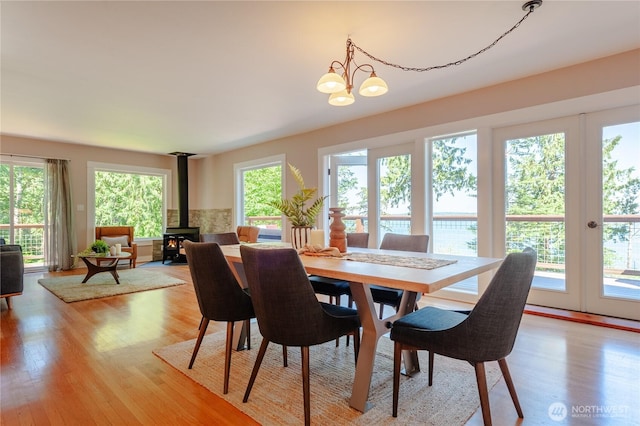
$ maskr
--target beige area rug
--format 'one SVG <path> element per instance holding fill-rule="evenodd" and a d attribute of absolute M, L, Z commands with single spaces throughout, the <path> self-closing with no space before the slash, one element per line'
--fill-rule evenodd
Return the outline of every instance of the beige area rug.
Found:
<path fill-rule="evenodd" d="M 354 373 L 353 346 L 346 347 L 344 337 L 337 349 L 334 341 L 310 348 L 311 392 L 311 406 L 312 424 L 323 425 L 463 425 L 480 406 L 474 370 L 467 362 L 436 356 L 433 387 L 427 385 L 427 352 L 420 352 L 421 367 L 426 371 L 411 378 L 402 376 L 400 384 L 399 416 L 396 420 L 392 416 L 393 343 L 386 337 L 381 337 L 375 362 L 369 401 L 373 403 L 373 408 L 363 414 L 348 405 Z M 254 322 L 252 329 L 252 347 L 250 351 L 233 352 L 232 357 L 229 393 L 223 396 L 224 331 L 206 335 L 191 371 L 187 368 L 196 339 L 155 350 L 155 354 L 190 378 L 227 401 L 263 425 L 304 424 L 300 348 L 288 348 L 289 366 L 283 368 L 281 346 L 270 344 L 247 404 L 242 400 L 258 350 L 261 337 Z M 486 363 L 488 388 L 492 388 L 501 377 L 497 363 Z"/>
<path fill-rule="evenodd" d="M 185 282 L 181 280 L 157 271 L 135 268 L 133 269 L 118 270 L 120 285 L 116 283 L 111 273 L 105 272 L 94 275 L 87 282 L 83 284 L 84 275 L 71 275 L 59 277 L 38 279 L 38 282 L 58 297 L 67 303 L 137 292 L 185 284 Z"/>

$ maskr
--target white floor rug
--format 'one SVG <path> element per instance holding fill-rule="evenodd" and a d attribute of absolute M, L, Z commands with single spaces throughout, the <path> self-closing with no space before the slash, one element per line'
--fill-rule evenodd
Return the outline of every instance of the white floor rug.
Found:
<path fill-rule="evenodd" d="M 185 282 L 161 272 L 145 269 L 134 268 L 132 269 L 118 270 L 120 285 L 116 283 L 110 272 L 103 272 L 93 276 L 85 283 L 81 283 L 86 275 L 72 275 L 50 278 L 42 278 L 37 281 L 58 297 L 67 303 L 137 292 L 185 284 Z"/>

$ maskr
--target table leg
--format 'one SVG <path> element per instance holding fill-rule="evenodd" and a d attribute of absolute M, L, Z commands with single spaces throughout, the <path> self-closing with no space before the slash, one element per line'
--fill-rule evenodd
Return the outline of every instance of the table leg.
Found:
<path fill-rule="evenodd" d="M 81 258 L 87 266 L 87 274 L 81 283 L 87 283 L 88 279 L 97 274 L 103 272 L 110 272 L 114 278 L 117 284 L 120 284 L 118 275 L 116 270 L 118 262 L 118 259 L 112 260 L 107 266 L 103 266 L 98 263 L 94 264 L 88 259 L 90 258 L 82 257 Z"/>
<path fill-rule="evenodd" d="M 236 348 L 236 351 L 240 351 L 246 349 L 249 345 L 247 331 L 245 325 L 245 321 L 239 321 L 234 324 L 234 332 L 233 336 L 232 347 Z M 238 282 L 242 288 L 248 288 L 246 277 L 244 271 L 243 263 L 229 262 L 231 269 Z"/>
<path fill-rule="evenodd" d="M 373 406 L 368 401 L 370 386 L 377 346 L 380 337 L 389 332 L 388 323 L 392 322 L 402 316 L 406 311 L 406 305 L 401 306 L 399 311 L 394 315 L 380 320 L 377 315 L 369 285 L 355 282 L 351 282 L 350 285 L 352 295 L 357 307 L 363 329 L 351 397 L 349 402 L 350 406 L 364 413 Z M 412 301 L 415 303 L 415 293 Z M 409 294 L 408 299 L 412 298 Z"/>
<path fill-rule="evenodd" d="M 352 295 L 357 307 L 363 328 L 351 397 L 349 402 L 350 406 L 364 413 L 372 407 L 368 400 L 371 378 L 373 371 L 373 367 L 378 340 L 387 330 L 383 323 L 377 317 L 370 289 L 368 285 L 359 283 L 351 282 L 350 285 Z"/>

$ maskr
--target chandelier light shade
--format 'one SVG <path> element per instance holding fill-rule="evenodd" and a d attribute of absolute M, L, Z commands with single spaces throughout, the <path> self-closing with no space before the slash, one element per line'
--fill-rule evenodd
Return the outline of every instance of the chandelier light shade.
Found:
<path fill-rule="evenodd" d="M 350 92 L 345 89 L 339 92 L 333 93 L 329 96 L 329 104 L 336 106 L 346 106 L 351 104 L 355 102 L 355 96 Z"/>
<path fill-rule="evenodd" d="M 364 81 L 360 87 L 359 92 L 360 96 L 371 97 L 380 96 L 388 92 L 388 87 L 385 81 L 380 78 L 376 76 L 375 72 L 372 72 L 370 77 Z"/>
<path fill-rule="evenodd" d="M 355 98 L 352 92 L 354 85 L 354 79 L 357 71 L 367 72 L 370 76 L 361 85 L 358 92 L 363 97 L 374 97 L 382 95 L 388 92 L 388 87 L 385 81 L 376 75 L 373 65 L 369 64 L 357 65 L 354 59 L 355 49 L 371 60 L 387 66 L 406 71 L 423 72 L 460 65 L 495 46 L 498 42 L 516 29 L 534 10 L 542 5 L 542 0 L 531 0 L 523 3 L 522 8 L 526 13 L 515 25 L 505 32 L 489 45 L 478 51 L 464 58 L 445 64 L 422 68 L 401 66 L 378 58 L 354 44 L 349 37 L 346 42 L 346 56 L 344 62 L 333 61 L 330 66 L 328 72 L 319 79 L 316 86 L 318 91 L 329 95 L 329 104 L 336 106 L 346 106 L 355 102 Z M 335 71 L 341 69 L 341 74 Z"/>
<path fill-rule="evenodd" d="M 339 92 L 345 90 L 347 85 L 344 79 L 339 75 L 335 71 L 333 67 L 330 67 L 328 72 L 321 77 L 317 84 L 317 90 L 323 93 L 331 94 Z"/>

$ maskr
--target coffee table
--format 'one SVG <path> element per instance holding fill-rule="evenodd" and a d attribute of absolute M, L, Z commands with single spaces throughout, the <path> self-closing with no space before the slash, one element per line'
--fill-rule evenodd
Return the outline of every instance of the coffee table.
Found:
<path fill-rule="evenodd" d="M 94 253 L 83 255 L 78 255 L 78 257 L 82 259 L 86 265 L 88 269 L 87 273 L 82 283 L 86 283 L 92 276 L 102 272 L 110 272 L 117 284 L 120 284 L 117 269 L 118 261 L 122 259 L 126 259 L 130 257 L 132 253 L 122 252 L 116 255 L 106 254 L 98 254 Z M 101 264 L 106 261 L 109 262 L 105 265 Z"/>

